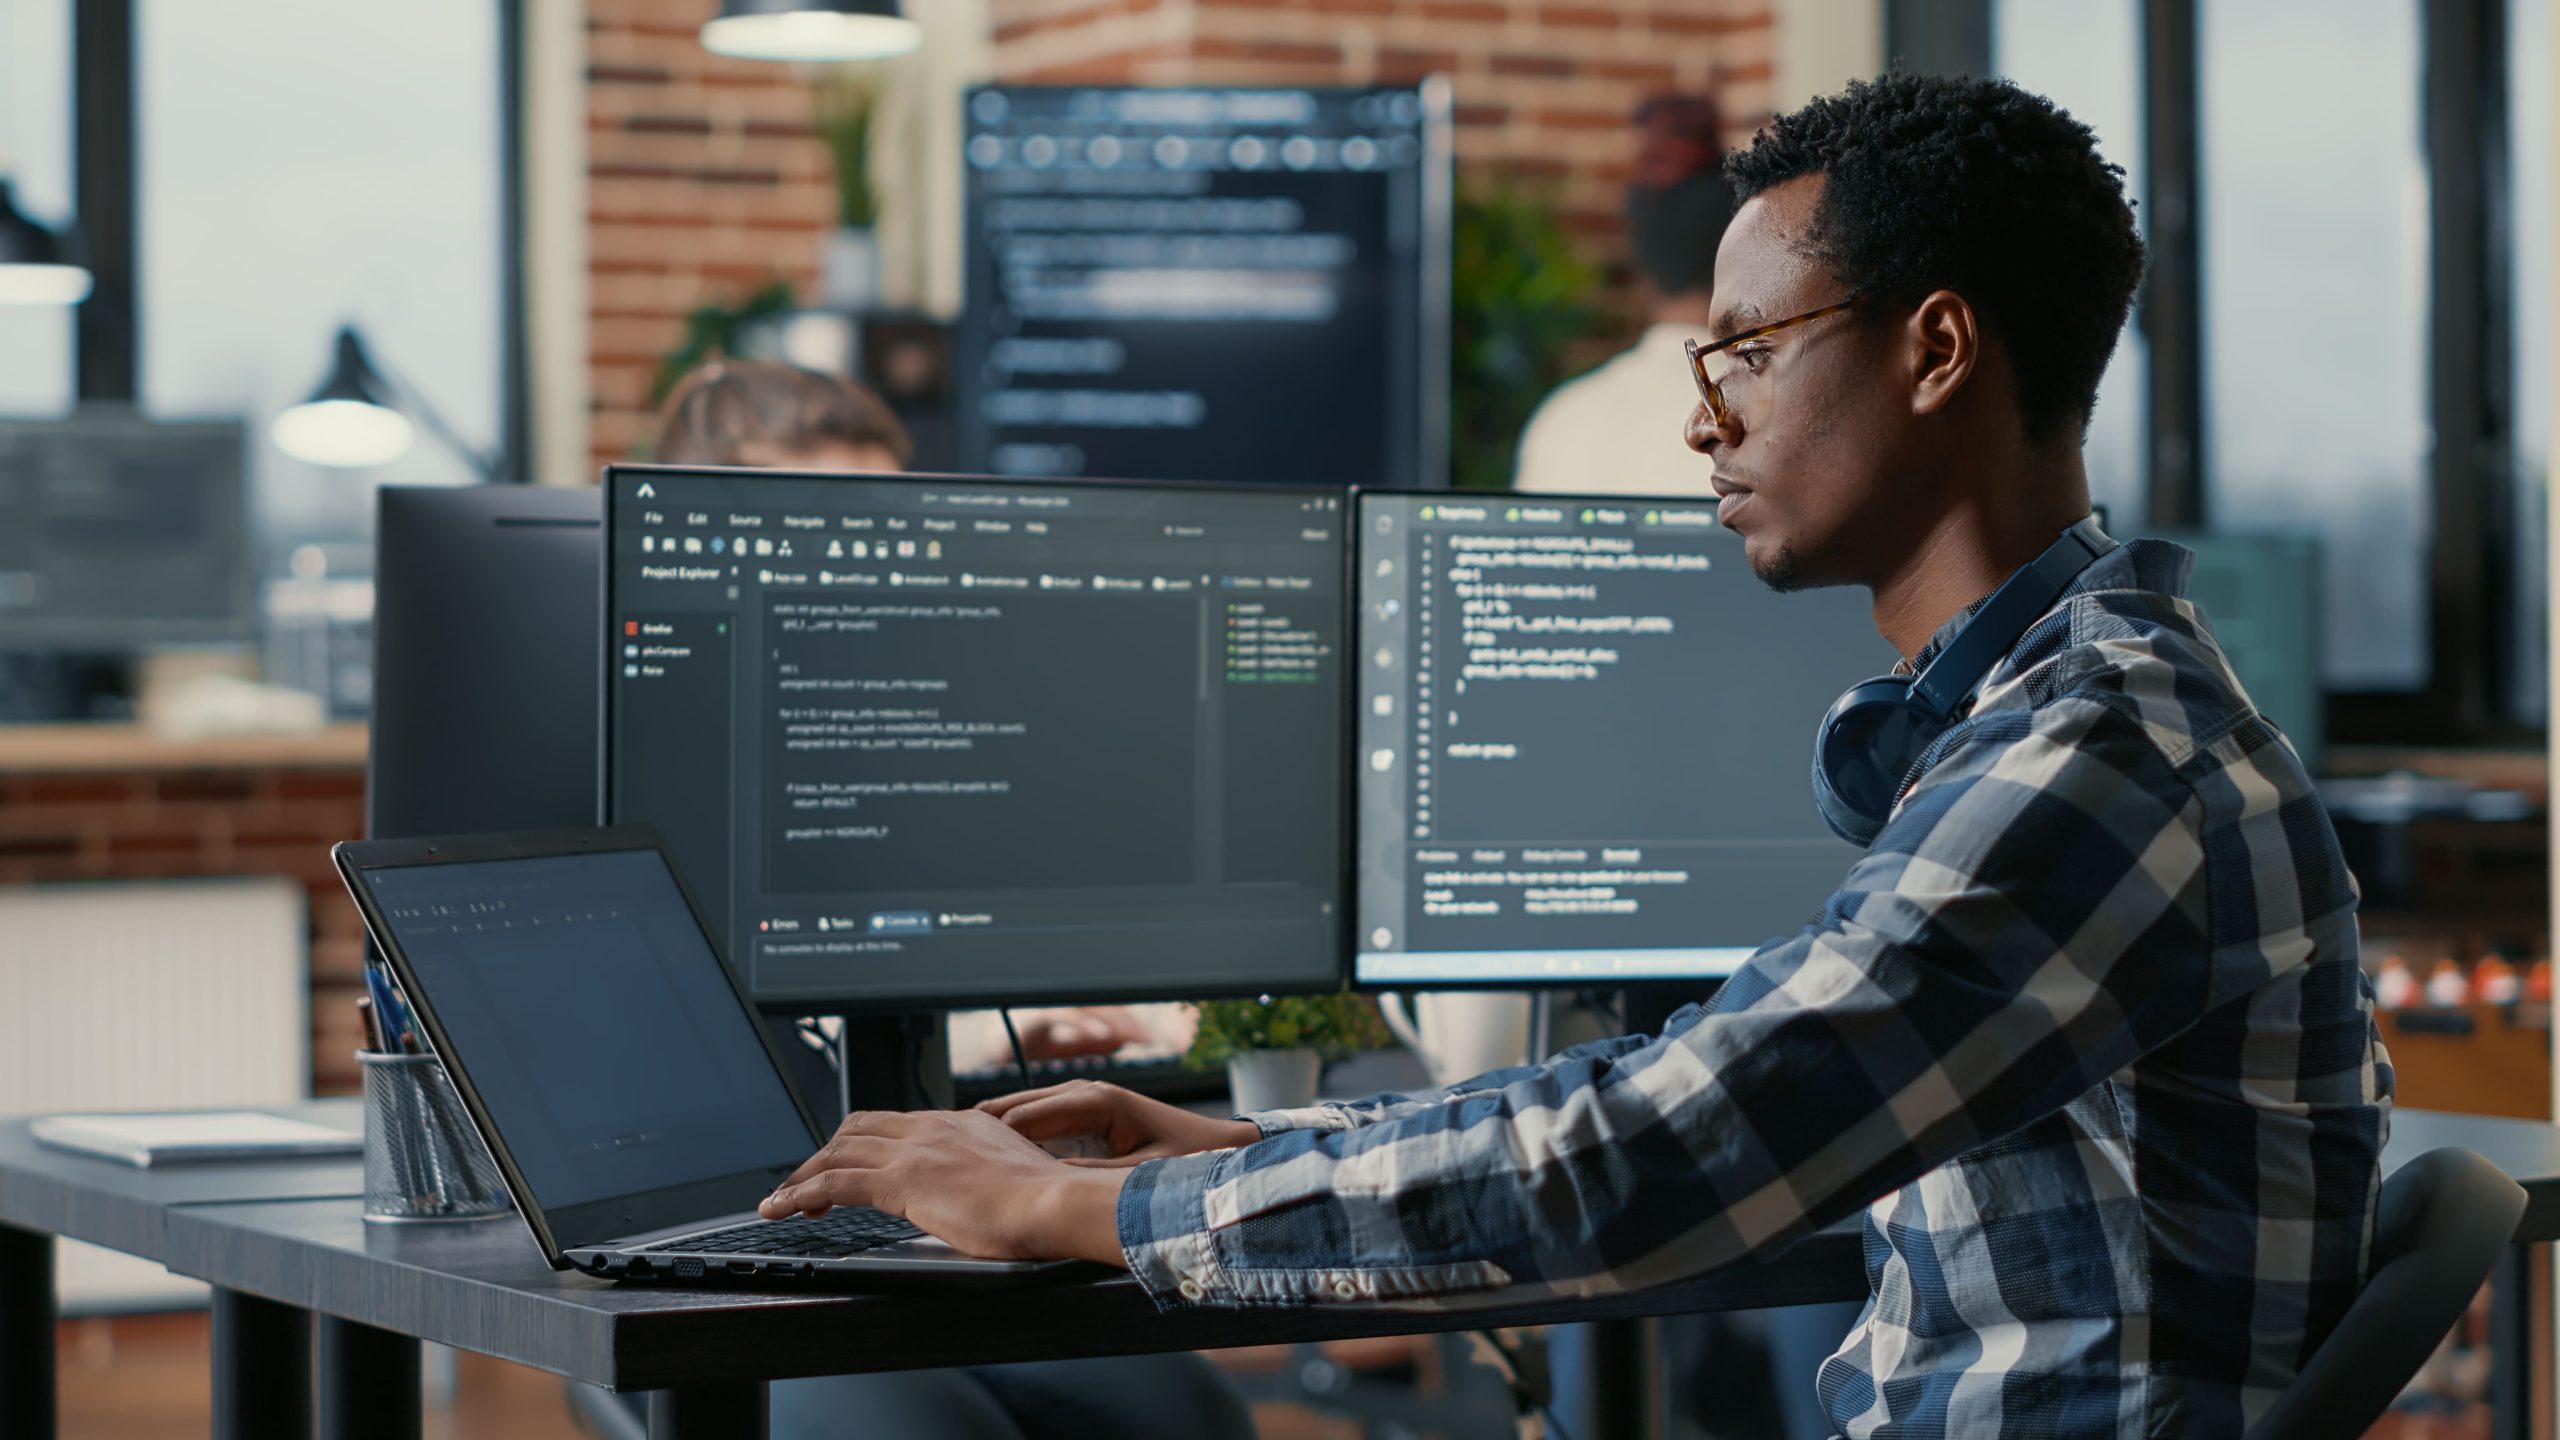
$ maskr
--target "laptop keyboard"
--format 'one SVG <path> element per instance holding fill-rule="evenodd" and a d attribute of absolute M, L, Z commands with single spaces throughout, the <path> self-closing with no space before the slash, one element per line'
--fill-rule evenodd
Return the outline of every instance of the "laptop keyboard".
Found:
<path fill-rule="evenodd" d="M 923 1237 L 925 1233 L 903 1219 L 870 1208 L 838 1208 L 816 1218 L 803 1217 L 773 1222 L 759 1221 L 644 1247 L 646 1252 L 682 1252 L 692 1254 L 798 1257 L 808 1259 L 840 1258 Z"/>

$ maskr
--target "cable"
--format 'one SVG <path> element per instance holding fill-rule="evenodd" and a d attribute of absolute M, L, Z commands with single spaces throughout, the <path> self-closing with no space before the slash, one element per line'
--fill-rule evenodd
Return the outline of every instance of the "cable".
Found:
<path fill-rule="evenodd" d="M 1034 1088 L 1026 1057 L 1015 1023 L 1009 1009 L 998 1009 L 999 1014 L 1013 1055 L 1022 1086 L 1026 1090 Z"/>

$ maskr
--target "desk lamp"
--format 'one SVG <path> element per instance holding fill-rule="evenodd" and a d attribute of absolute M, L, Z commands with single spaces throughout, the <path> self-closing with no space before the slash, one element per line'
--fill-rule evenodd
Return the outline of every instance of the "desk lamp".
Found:
<path fill-rule="evenodd" d="M 17 209 L 9 182 L 0 178 L 0 306 L 19 305 L 70 306 L 88 299 L 92 286 L 91 273 L 71 259 L 71 245 Z"/>
<path fill-rule="evenodd" d="M 330 373 L 309 398 L 277 415 L 270 436 L 284 453 L 309 463 L 337 467 L 367 467 L 387 463 L 407 452 L 415 437 L 409 411 L 445 446 L 463 458 L 485 482 L 500 479 L 498 458 L 469 446 L 417 393 L 394 385 L 372 361 L 357 331 L 348 324 L 338 329 Z"/>

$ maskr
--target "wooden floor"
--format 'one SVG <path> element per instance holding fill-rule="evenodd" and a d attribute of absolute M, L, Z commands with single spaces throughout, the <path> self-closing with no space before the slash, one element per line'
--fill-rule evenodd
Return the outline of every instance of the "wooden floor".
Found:
<path fill-rule="evenodd" d="M 199 1440 L 210 1428 L 209 1329 L 207 1317 L 201 1313 L 65 1321 L 58 1335 L 61 1436 L 66 1440 Z M 567 1408 L 557 1376 L 481 1356 L 457 1355 L 451 1405 L 428 1403 L 424 1429 L 427 1440 L 573 1440 L 583 1435 Z M 1266 1406 L 1255 1412 L 1262 1440 L 1358 1440 L 1358 1428 L 1283 1406 Z"/>

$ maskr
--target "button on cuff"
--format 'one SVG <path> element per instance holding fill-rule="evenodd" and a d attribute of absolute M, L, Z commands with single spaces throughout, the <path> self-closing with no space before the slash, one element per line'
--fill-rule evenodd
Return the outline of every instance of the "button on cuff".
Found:
<path fill-rule="evenodd" d="M 1196 1278 L 1186 1277 L 1177 1285 L 1178 1292 L 1185 1301 L 1200 1302 L 1206 1295 L 1206 1287 Z"/>

